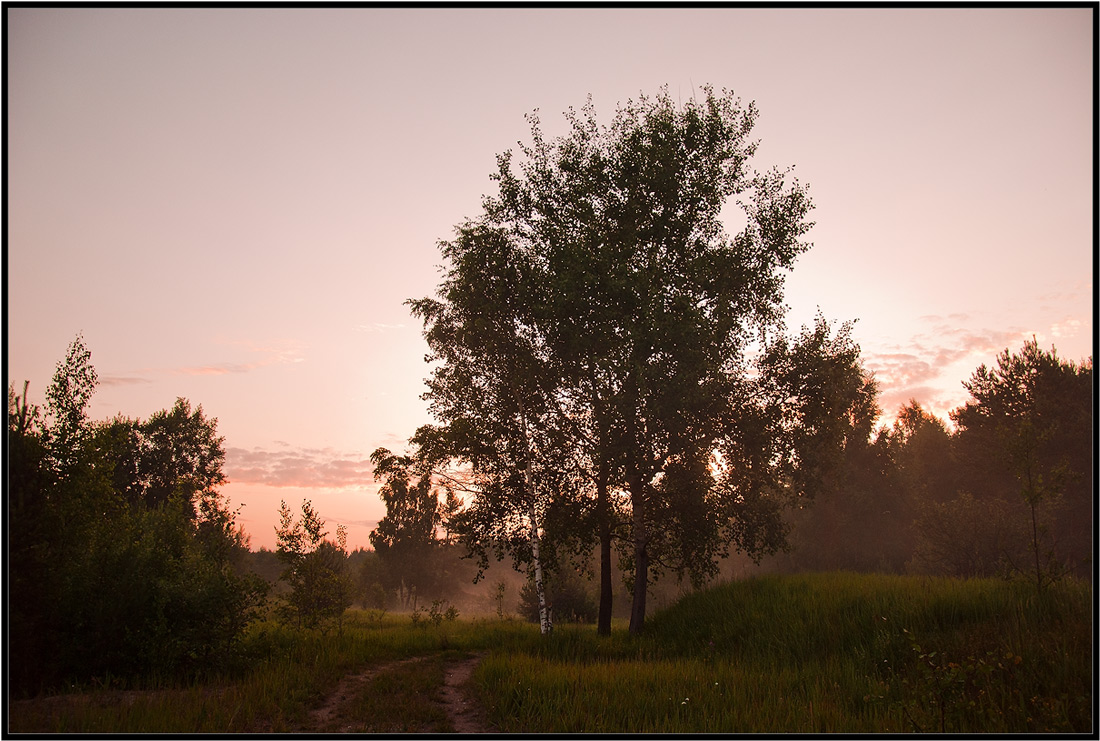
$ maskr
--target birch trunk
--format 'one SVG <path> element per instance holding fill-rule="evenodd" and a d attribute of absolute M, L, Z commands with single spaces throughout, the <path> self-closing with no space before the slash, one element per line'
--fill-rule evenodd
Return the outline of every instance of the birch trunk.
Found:
<path fill-rule="evenodd" d="M 540 630 L 543 635 L 548 635 L 552 630 L 552 624 L 546 602 L 540 554 L 540 541 L 538 533 L 537 499 L 530 468 L 531 464 L 530 441 L 527 430 L 526 417 L 522 400 L 517 393 L 517 398 L 524 441 L 526 459 L 524 463 L 524 480 L 527 497 L 530 504 L 530 513 L 531 529 L 530 540 L 536 592 L 539 606 Z"/>
<path fill-rule="evenodd" d="M 539 606 L 540 630 L 543 635 L 548 635 L 552 630 L 552 624 L 546 602 L 541 562 L 539 549 L 540 545 L 537 514 L 534 497 L 532 495 L 530 516 L 531 520 L 531 532 L 530 539 L 536 591 Z M 533 495 L 529 472 L 525 471 L 525 477 L 529 494 Z"/>

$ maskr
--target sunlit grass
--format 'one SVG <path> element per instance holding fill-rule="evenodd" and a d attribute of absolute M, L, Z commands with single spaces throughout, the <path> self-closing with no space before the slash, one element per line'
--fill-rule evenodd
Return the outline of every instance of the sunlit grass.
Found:
<path fill-rule="evenodd" d="M 534 625 L 512 620 L 466 619 L 414 626 L 408 616 L 350 611 L 340 635 L 300 632 L 271 622 L 253 626 L 243 643 L 245 662 L 237 671 L 200 684 L 143 691 L 105 690 L 10 704 L 9 729 L 14 732 L 153 733 L 295 732 L 308 727 L 309 715 L 347 674 L 414 657 L 428 657 L 378 674 L 344 711 L 336 726 L 374 732 L 449 729 L 432 699 L 442 685 L 443 660 L 476 653 L 484 657 L 472 680 L 491 722 L 504 732 L 754 733 L 1026 732 L 1091 731 L 1092 591 L 1088 584 L 1068 581 L 1040 598 L 1026 585 L 993 580 L 960 580 L 832 573 L 752 579 L 693 594 L 652 617 L 643 635 L 633 636 L 617 621 L 612 637 L 598 637 L 593 626 L 559 625 L 547 640 Z"/>

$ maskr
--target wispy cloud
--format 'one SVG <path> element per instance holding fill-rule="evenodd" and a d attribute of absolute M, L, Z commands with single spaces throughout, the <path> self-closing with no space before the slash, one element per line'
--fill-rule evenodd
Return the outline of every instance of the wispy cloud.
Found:
<path fill-rule="evenodd" d="M 153 383 L 152 379 L 143 377 L 107 375 L 99 377 L 98 382 L 101 386 L 113 387 L 146 384 Z"/>
<path fill-rule="evenodd" d="M 1037 297 L 1041 303 L 1040 308 L 1044 311 L 1050 311 L 1073 304 L 1084 305 L 1091 303 L 1092 291 L 1092 283 L 1088 280 L 1081 280 L 1074 283 L 1062 286 L 1057 290 L 1047 292 Z"/>
<path fill-rule="evenodd" d="M 301 343 L 293 340 L 279 340 L 267 343 L 257 343 L 246 339 L 219 343 L 245 348 L 248 353 L 258 356 L 253 360 L 245 362 L 216 362 L 203 364 L 172 367 L 149 367 L 127 372 L 101 377 L 100 383 L 107 386 L 118 386 L 154 382 L 155 377 L 174 375 L 197 376 L 215 376 L 248 373 L 267 366 L 303 362 Z"/>
<path fill-rule="evenodd" d="M 185 375 L 218 375 L 247 373 L 267 366 L 303 362 L 301 344 L 293 340 L 281 340 L 265 343 L 259 343 L 249 340 L 236 340 L 226 344 L 244 347 L 246 351 L 259 357 L 251 362 L 225 362 L 196 366 L 191 366 L 174 369 L 173 373 Z"/>
<path fill-rule="evenodd" d="M 174 369 L 172 372 L 178 375 L 222 375 L 238 373 L 246 373 L 269 364 L 269 362 L 255 362 L 246 364 L 234 363 L 224 363 L 201 366 L 186 367 Z"/>
<path fill-rule="evenodd" d="M 391 324 L 380 322 L 372 322 L 368 323 L 355 325 L 355 330 L 366 333 L 376 333 L 399 329 L 403 329 L 407 326 L 403 323 Z"/>
<path fill-rule="evenodd" d="M 388 431 L 381 439 L 382 446 L 394 452 L 401 452 L 408 444 L 408 438 Z"/>
<path fill-rule="evenodd" d="M 283 447 L 276 451 L 254 448 L 250 450 L 232 447 L 226 449 L 225 471 L 231 482 L 245 484 L 258 484 L 280 487 L 325 488 L 360 488 L 374 485 L 373 469 L 368 458 L 340 453 L 330 448 L 320 449 L 296 449 Z"/>

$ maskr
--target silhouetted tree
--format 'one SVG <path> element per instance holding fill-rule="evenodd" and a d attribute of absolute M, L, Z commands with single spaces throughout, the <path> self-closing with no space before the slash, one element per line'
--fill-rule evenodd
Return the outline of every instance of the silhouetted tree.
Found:
<path fill-rule="evenodd" d="M 156 412 L 144 422 L 120 416 L 95 426 L 93 442 L 105 457 L 105 464 L 112 468 L 115 487 L 131 501 L 151 508 L 161 506 L 174 498 L 178 499 L 188 517 L 195 518 L 202 499 L 212 497 L 227 480 L 223 472 L 224 457 L 223 438 L 216 434 L 216 419 L 207 419 L 201 405 L 192 410 L 189 400 L 177 398 L 173 408 Z"/>
<path fill-rule="evenodd" d="M 382 586 L 396 594 L 405 607 L 415 606 L 417 598 L 436 591 L 444 577 L 439 570 L 437 529 L 440 525 L 440 503 L 430 475 L 414 472 L 414 460 L 408 456 L 396 456 L 383 447 L 371 453 L 375 479 L 385 480 L 378 493 L 386 507 L 386 514 L 370 534 L 369 538 L 379 561 L 379 572 L 382 576 Z"/>
<path fill-rule="evenodd" d="M 609 126 L 598 125 L 591 104 L 567 115 L 570 132 L 548 143 L 536 115 L 531 116 L 532 141 L 514 173 L 510 151 L 498 156 L 499 196 L 484 198 L 484 215 L 459 227 L 455 241 L 441 243 L 450 265 L 437 299 L 412 301 L 438 365 L 427 394 L 451 453 L 482 476 L 469 507 L 484 516 L 466 519 L 485 540 L 521 545 L 485 527 L 501 521 L 526 525 L 534 565 L 541 532 L 560 542 L 599 539 L 601 558 L 600 632 L 610 628 L 610 557 L 616 519 L 615 492 L 624 492 L 634 589 L 631 630 L 642 629 L 651 563 L 703 578 L 729 543 L 753 552 L 778 546 L 776 487 L 712 476 L 708 461 L 724 439 L 741 461 L 737 428 L 761 424 L 793 444 L 818 445 L 818 451 L 783 449 L 788 470 L 808 475 L 838 429 L 828 423 L 800 437 L 790 432 L 791 416 L 810 410 L 809 389 L 795 389 L 803 405 L 756 402 L 756 392 L 792 388 L 751 383 L 759 341 L 781 335 L 783 273 L 808 246 L 802 241 L 811 204 L 805 190 L 789 173 L 748 171 L 756 146 L 749 138 L 757 110 L 706 87 L 704 102 L 678 107 L 666 93 L 626 103 Z M 737 194 L 747 225 L 730 239 L 718 217 L 728 198 Z M 539 528 L 555 509 L 574 512 L 572 532 Z M 753 444 L 772 446 L 764 434 L 753 436 Z"/>
<path fill-rule="evenodd" d="M 155 506 L 166 501 L 177 491 L 190 506 L 197 506 L 196 499 L 208 494 L 227 481 L 221 470 L 224 462 L 223 438 L 217 436 L 213 422 L 205 418 L 201 404 L 193 412 L 187 399 L 178 398 L 171 410 L 158 412 L 152 415 L 141 425 L 142 453 L 139 463 L 139 471 L 145 491 L 143 496 L 149 506 Z"/>
<path fill-rule="evenodd" d="M 46 404 L 47 424 L 43 429 L 55 473 L 62 477 L 69 475 L 79 459 L 81 451 L 89 433 L 88 407 L 98 382 L 98 376 L 90 361 L 91 354 L 80 335 L 69 346 L 65 359 L 58 363 L 52 380 L 46 391 Z"/>
<path fill-rule="evenodd" d="M 748 374 L 730 405 L 719 441 L 715 480 L 725 505 L 724 528 L 730 532 L 722 538 L 756 561 L 785 547 L 791 521 L 819 519 L 816 497 L 824 497 L 826 505 L 852 486 L 852 463 L 866 457 L 867 437 L 877 411 L 874 401 L 875 383 L 859 362 L 859 348 L 851 339 L 851 324 L 844 323 L 834 334 L 827 321 L 819 313 L 812 328 L 806 327 L 794 341 L 780 335 L 759 356 L 755 373 Z M 783 517 L 787 506 L 795 506 L 793 517 Z"/>

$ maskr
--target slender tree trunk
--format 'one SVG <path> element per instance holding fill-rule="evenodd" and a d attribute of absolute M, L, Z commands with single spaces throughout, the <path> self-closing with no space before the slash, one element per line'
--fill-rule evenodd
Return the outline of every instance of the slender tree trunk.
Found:
<path fill-rule="evenodd" d="M 531 464 L 530 443 L 522 398 L 516 393 L 524 439 L 526 460 L 524 462 L 524 484 L 530 507 L 531 532 L 530 539 L 536 592 L 539 606 L 540 628 L 542 634 L 547 636 L 552 630 L 552 624 L 546 602 L 540 554 L 540 541 L 538 533 L 537 501 L 535 488 L 532 480 L 530 468 Z"/>
<path fill-rule="evenodd" d="M 1043 586 L 1037 518 L 1037 506 L 1039 499 L 1039 495 L 1036 491 L 1032 477 L 1031 454 L 1031 449 L 1029 445 L 1025 453 L 1026 457 L 1025 461 L 1027 482 L 1024 497 L 1030 508 L 1032 537 L 1032 548 L 1036 577 L 1037 592 L 1041 594 Z"/>
<path fill-rule="evenodd" d="M 597 511 L 600 545 L 600 598 L 597 634 L 610 636 L 612 611 L 613 594 L 611 560 L 612 556 L 610 509 L 606 467 L 606 463 L 601 460 L 599 474 L 597 480 Z"/>
<path fill-rule="evenodd" d="M 540 543 L 538 532 L 538 523 L 535 505 L 532 498 L 530 515 L 531 519 L 531 532 L 530 539 L 536 592 L 539 606 L 540 630 L 543 635 L 549 634 L 552 630 L 552 625 L 546 603 L 542 569 L 539 549 Z"/>
<path fill-rule="evenodd" d="M 1035 501 L 1031 500 L 1029 503 L 1031 511 L 1032 539 L 1032 547 L 1036 577 L 1037 592 L 1041 593 L 1043 588 L 1043 582 L 1040 555 L 1040 550 L 1036 510 L 1037 506 Z"/>
<path fill-rule="evenodd" d="M 637 476 L 631 482 L 631 503 L 633 512 L 634 548 L 635 569 L 634 574 L 634 586 L 629 629 L 630 633 L 639 633 L 642 629 L 645 617 L 648 582 L 648 531 L 645 520 L 644 497 L 643 486 Z"/>

